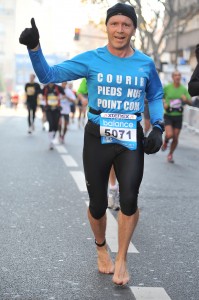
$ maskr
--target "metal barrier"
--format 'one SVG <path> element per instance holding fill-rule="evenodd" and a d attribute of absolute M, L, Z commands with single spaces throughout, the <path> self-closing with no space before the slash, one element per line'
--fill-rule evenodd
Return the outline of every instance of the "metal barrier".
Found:
<path fill-rule="evenodd" d="M 196 132 L 197 133 L 199 133 L 199 108 L 191 106 L 186 105 L 184 108 L 183 117 L 183 126 L 187 128 Z"/>

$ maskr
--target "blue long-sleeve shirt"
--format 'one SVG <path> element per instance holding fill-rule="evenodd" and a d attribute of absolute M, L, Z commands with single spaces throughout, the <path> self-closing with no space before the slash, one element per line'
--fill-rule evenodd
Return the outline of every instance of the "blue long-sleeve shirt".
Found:
<path fill-rule="evenodd" d="M 153 61 L 152 59 L 136 49 L 133 55 L 129 57 L 121 58 L 111 54 L 106 46 L 97 49 L 85 52 L 54 66 L 49 66 L 44 57 L 40 48 L 36 51 L 29 50 L 29 54 L 34 69 L 41 83 L 46 84 L 50 82 L 57 83 L 74 80 L 85 77 L 87 81 L 88 89 L 88 105 L 94 109 L 103 112 L 129 114 L 142 113 L 144 110 L 144 99 L 147 98 L 149 105 L 150 116 L 151 124 L 163 120 L 163 89 Z M 95 123 L 99 124 L 99 116 L 89 112 L 87 117 Z M 141 121 L 141 114 L 137 120 Z"/>

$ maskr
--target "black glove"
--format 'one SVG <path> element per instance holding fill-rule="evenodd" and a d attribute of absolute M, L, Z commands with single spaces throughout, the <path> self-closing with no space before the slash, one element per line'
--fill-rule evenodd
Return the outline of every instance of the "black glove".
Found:
<path fill-rule="evenodd" d="M 155 126 L 154 126 L 152 130 L 148 136 L 148 137 L 145 138 L 144 143 L 144 152 L 147 154 L 152 154 L 158 152 L 160 150 L 162 143 L 162 133 L 163 133 L 161 129 Z"/>
<path fill-rule="evenodd" d="M 197 61 L 198 63 L 199 61 L 199 44 L 196 45 L 195 53 Z"/>
<path fill-rule="evenodd" d="M 19 38 L 19 42 L 22 44 L 26 45 L 29 49 L 34 49 L 39 43 L 39 32 L 36 26 L 34 18 L 33 19 L 32 17 L 31 22 L 32 27 L 30 28 L 26 28 L 21 34 Z"/>

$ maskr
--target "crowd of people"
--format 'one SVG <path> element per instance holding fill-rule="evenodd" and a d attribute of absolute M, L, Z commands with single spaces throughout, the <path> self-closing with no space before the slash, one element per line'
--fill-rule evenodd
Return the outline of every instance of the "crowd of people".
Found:
<path fill-rule="evenodd" d="M 60 84 L 51 83 L 44 85 L 42 88 L 39 83 L 35 81 L 35 74 L 30 74 L 30 78 L 29 82 L 25 84 L 25 104 L 27 108 L 28 114 L 28 133 L 30 134 L 34 131 L 35 127 L 35 123 L 36 111 L 39 106 L 42 112 L 42 127 L 45 131 L 45 123 L 48 122 L 49 134 L 49 148 L 51 151 L 54 147 L 54 141 L 57 131 L 59 135 L 59 142 L 63 144 L 65 141 L 65 137 L 68 127 L 69 121 L 74 124 L 75 115 L 76 111 L 76 107 L 78 107 L 78 111 L 77 114 L 79 127 L 81 127 L 80 124 L 84 125 L 86 114 L 86 105 L 83 106 L 81 103 L 81 99 L 78 98 L 77 93 L 73 89 L 73 82 L 63 82 Z M 82 106 L 84 109 L 84 113 L 82 116 Z"/>
<path fill-rule="evenodd" d="M 68 109 L 63 112 L 60 108 L 63 101 L 67 108 L 69 102 L 74 103 L 73 97 L 65 91 L 65 82 L 85 78 L 77 94 L 81 108 L 88 104 L 87 121 L 84 132 L 83 161 L 85 177 L 89 198 L 88 218 L 93 232 L 97 253 L 97 261 L 99 273 L 113 274 L 112 281 L 117 285 L 126 285 L 130 279 L 127 264 L 127 251 L 139 218 L 138 199 L 139 190 L 142 180 L 144 169 L 144 154 L 154 154 L 161 149 L 165 151 L 171 141 L 169 152 L 167 160 L 173 163 L 173 153 L 177 145 L 182 123 L 183 108 L 185 104 L 190 104 L 190 96 L 187 90 L 180 82 L 180 73 L 176 70 L 172 75 L 172 83 L 163 88 L 153 60 L 149 57 L 131 46 L 131 39 L 135 34 L 137 26 L 137 18 L 134 8 L 126 4 L 118 3 L 107 10 L 106 19 L 106 26 L 108 38 L 108 42 L 106 46 L 79 54 L 73 58 L 53 66 L 49 66 L 42 52 L 38 29 L 33 18 L 31 20 L 31 28 L 26 28 L 20 35 L 20 43 L 26 45 L 34 69 L 40 82 L 45 85 L 42 92 L 46 105 L 46 116 L 49 123 L 49 134 L 51 140 L 58 129 L 61 142 L 67 129 L 68 119 Z M 118 213 L 118 252 L 114 263 L 113 262 L 106 243 L 106 210 L 108 206 L 108 187 L 109 181 L 119 199 L 120 209 Z M 150 121 L 144 132 L 141 122 L 146 102 Z M 62 113 L 65 121 L 61 131 L 60 122 Z M 198 91 L 198 83 L 193 88 L 190 83 L 189 89 L 191 94 L 191 89 Z M 54 83 L 62 83 L 61 86 Z M 82 109 L 81 114 L 86 112 Z"/>

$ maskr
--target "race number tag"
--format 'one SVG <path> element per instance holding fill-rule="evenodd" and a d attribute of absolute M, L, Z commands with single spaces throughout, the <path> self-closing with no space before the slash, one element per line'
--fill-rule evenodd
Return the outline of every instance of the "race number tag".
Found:
<path fill-rule="evenodd" d="M 48 104 L 51 106 L 57 106 L 58 104 L 58 97 L 57 96 L 53 94 L 49 94 L 48 97 Z"/>
<path fill-rule="evenodd" d="M 182 106 L 182 100 L 180 99 L 171 99 L 170 102 L 170 107 L 176 109 L 180 109 Z"/>
<path fill-rule="evenodd" d="M 136 122 L 137 116 L 135 115 L 128 114 L 106 113 L 101 113 L 100 118 L 100 128 L 101 142 L 102 144 L 113 143 L 121 144 L 131 150 L 135 150 L 137 147 L 137 120 Z"/>
<path fill-rule="evenodd" d="M 27 95 L 29 96 L 33 96 L 35 94 L 35 90 L 34 86 L 31 86 L 27 87 Z"/>

